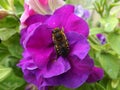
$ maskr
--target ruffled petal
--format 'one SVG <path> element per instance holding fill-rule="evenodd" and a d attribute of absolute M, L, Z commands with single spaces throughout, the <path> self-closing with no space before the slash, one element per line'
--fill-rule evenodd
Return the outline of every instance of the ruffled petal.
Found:
<path fill-rule="evenodd" d="M 54 14 L 58 14 L 56 15 L 60 14 L 64 14 L 69 15 L 74 12 L 74 6 L 72 5 L 67 5 L 69 4 L 65 5 L 55 11 Z"/>
<path fill-rule="evenodd" d="M 89 76 L 87 80 L 88 84 L 89 83 L 95 82 L 102 79 L 104 75 L 104 73 L 103 69 L 96 67 L 94 67 L 91 74 Z"/>
<path fill-rule="evenodd" d="M 30 28 L 31 29 L 35 29 L 33 30 L 29 33 L 24 41 L 24 45 L 27 50 L 31 52 L 35 52 L 34 51 L 34 50 L 38 50 L 44 48 L 48 48 L 53 45 L 52 38 L 52 30 L 47 27 L 47 25 L 39 25 L 38 27 Z M 33 51 L 32 50 L 33 48 Z"/>
<path fill-rule="evenodd" d="M 62 57 L 60 57 L 56 60 L 54 60 L 48 64 L 46 71 L 45 75 L 44 73 L 44 78 L 48 78 L 62 74 L 66 72 L 70 69 L 70 66 L 69 61 Z"/>
<path fill-rule="evenodd" d="M 30 25 L 38 22 L 42 24 L 44 22 L 51 16 L 49 15 L 44 15 L 36 14 L 31 16 L 23 23 L 28 26 Z"/>
<path fill-rule="evenodd" d="M 40 24 L 41 23 L 35 23 L 31 25 L 30 26 L 23 29 L 22 28 L 20 35 L 21 33 L 21 37 L 20 41 L 21 45 L 25 46 L 23 44 L 23 42 L 28 35 L 29 37 L 30 32 L 37 28 Z"/>
<path fill-rule="evenodd" d="M 48 29 L 49 28 L 45 25 L 41 25 L 38 27 L 30 33 L 24 41 L 23 44 L 24 44 L 24 48 L 28 51 L 33 58 L 36 64 L 40 67 L 42 67 L 46 65 L 49 60 L 50 56 L 50 55 L 53 51 L 54 47 L 53 48 L 52 35 L 52 30 Z"/>
<path fill-rule="evenodd" d="M 72 31 L 78 32 L 79 33 L 86 37 L 88 37 L 89 31 L 89 27 L 87 23 L 87 21 L 86 23 L 84 19 L 83 21 L 83 19 L 79 17 L 74 14 L 70 15 L 66 24 L 65 28 L 65 32 Z"/>
<path fill-rule="evenodd" d="M 26 58 L 31 59 L 32 58 L 29 53 L 30 52 L 28 52 L 24 50 L 22 54 L 23 58 Z"/>
<path fill-rule="evenodd" d="M 36 86 L 38 84 L 36 76 L 38 74 L 35 72 L 38 72 L 38 68 L 37 67 L 32 60 L 33 59 L 30 59 L 26 58 L 25 60 L 25 58 L 21 60 L 19 64 L 16 65 L 21 68 L 22 68 L 22 71 L 24 75 L 25 80 L 30 83 L 34 83 Z"/>
<path fill-rule="evenodd" d="M 47 23 L 50 27 L 54 28 L 59 27 L 60 28 L 64 27 L 67 21 L 69 16 L 73 13 L 74 13 L 74 6 L 70 5 L 64 5 L 64 6 L 56 10 L 52 16 L 46 21 L 46 25 Z"/>
<path fill-rule="evenodd" d="M 31 9 L 27 3 L 24 4 L 24 9 L 25 9 L 21 17 L 20 18 L 21 23 L 23 24 L 26 19 L 30 16 L 36 14 L 34 11 L 34 10 Z"/>
<path fill-rule="evenodd" d="M 86 83 L 86 81 L 88 77 L 91 72 L 94 65 L 93 61 L 89 56 L 85 56 L 87 57 L 83 60 L 82 61 L 80 60 L 76 57 L 69 57 L 69 60 L 71 64 L 71 69 L 65 73 L 56 77 L 50 78 L 45 79 L 44 84 L 43 82 L 42 86 L 52 86 L 63 85 L 69 88 L 77 88 L 83 84 L 85 81 Z"/>
<path fill-rule="evenodd" d="M 38 68 L 34 63 L 32 59 L 30 58 L 25 58 L 21 60 L 20 61 L 19 65 L 18 63 L 17 66 L 22 68 L 23 70 L 27 69 L 28 70 L 33 70 Z"/>
<path fill-rule="evenodd" d="M 34 60 L 34 61 L 39 68 L 45 68 L 50 60 L 50 57 L 52 56 L 50 56 L 52 52 L 52 51 L 51 47 L 50 49 L 45 48 L 47 49 L 43 49 L 36 51 L 35 50 L 36 54 L 34 55 L 32 55 Z"/>
<path fill-rule="evenodd" d="M 85 59 L 81 61 L 77 58 L 73 57 L 70 57 L 71 65 L 71 70 L 70 70 L 62 76 L 64 77 L 62 78 L 61 79 L 61 83 L 67 87 L 70 88 L 76 88 L 80 86 L 86 81 L 88 77 L 91 72 L 92 68 L 94 65 L 93 60 L 88 56 L 87 55 Z"/>
<path fill-rule="evenodd" d="M 87 39 L 83 36 L 79 34 L 76 32 L 71 31 L 71 32 L 66 33 L 67 38 L 69 43 L 70 51 L 70 55 L 73 56 L 77 56 L 80 60 L 81 58 L 81 60 L 85 58 L 88 53 L 90 49 L 89 43 L 88 43 Z"/>
<path fill-rule="evenodd" d="M 48 0 L 44 0 L 45 3 L 39 1 L 44 1 L 42 0 L 28 0 L 28 3 L 31 8 L 35 11 L 36 11 L 36 13 L 40 14 L 44 14 L 44 15 L 50 12 L 46 12 L 48 11 L 46 10 L 48 7 L 48 3 L 46 1 Z M 44 5 L 43 6 L 43 4 L 44 4 Z M 46 5 L 45 6 L 45 4 L 46 4 Z"/>
<path fill-rule="evenodd" d="M 21 37 L 20 40 L 20 44 L 23 45 L 23 42 L 26 36 L 27 28 L 23 28 L 25 29 L 22 29 L 20 33 Z"/>

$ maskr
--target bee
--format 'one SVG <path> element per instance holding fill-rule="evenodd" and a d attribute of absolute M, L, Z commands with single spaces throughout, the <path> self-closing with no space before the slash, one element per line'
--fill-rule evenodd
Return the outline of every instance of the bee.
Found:
<path fill-rule="evenodd" d="M 57 55 L 57 57 L 62 56 L 64 57 L 68 55 L 69 51 L 69 48 L 68 41 L 64 33 L 63 28 L 62 30 L 58 28 L 55 28 L 52 32 L 52 37 L 56 51 Z"/>

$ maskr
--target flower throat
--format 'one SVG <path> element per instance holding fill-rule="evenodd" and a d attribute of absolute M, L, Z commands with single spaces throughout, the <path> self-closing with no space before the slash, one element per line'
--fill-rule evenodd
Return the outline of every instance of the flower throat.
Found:
<path fill-rule="evenodd" d="M 55 49 L 57 54 L 57 57 L 62 56 L 64 57 L 68 55 L 69 51 L 69 46 L 68 41 L 64 33 L 64 31 L 58 28 L 55 28 L 52 32 L 52 37 L 54 44 Z"/>

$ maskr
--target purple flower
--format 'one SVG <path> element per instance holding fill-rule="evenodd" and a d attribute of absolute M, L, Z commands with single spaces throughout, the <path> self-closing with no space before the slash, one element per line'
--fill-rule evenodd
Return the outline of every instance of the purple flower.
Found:
<path fill-rule="evenodd" d="M 24 78 L 25 78 L 27 82 L 35 84 L 39 89 L 40 90 L 44 87 L 47 86 L 55 86 L 62 85 L 69 88 L 76 88 L 80 86 L 84 83 L 87 82 L 92 83 L 90 82 L 95 82 L 99 80 L 103 77 L 103 70 L 94 66 L 94 64 L 93 60 L 89 57 L 88 53 L 90 49 L 89 42 L 88 44 L 87 38 L 89 33 L 89 29 L 88 25 L 83 19 L 79 17 L 74 14 L 74 6 L 70 5 L 66 5 L 56 10 L 53 15 L 45 15 L 47 16 L 39 15 L 34 15 L 28 18 L 25 22 L 27 26 L 26 28 L 22 30 L 21 35 L 21 43 L 24 49 L 23 56 L 23 58 L 18 65 L 22 70 L 24 74 Z M 69 53 L 65 56 L 59 55 L 61 56 L 57 56 L 57 51 L 55 48 L 55 42 L 54 44 L 52 33 L 56 28 L 59 28 L 60 30 L 64 29 L 64 33 L 68 43 L 69 47 Z"/>
<path fill-rule="evenodd" d="M 102 34 L 98 34 L 96 35 L 102 45 L 104 45 L 106 42 L 106 37 Z"/>
<path fill-rule="evenodd" d="M 84 9 L 81 5 L 77 5 L 75 8 L 75 14 L 80 17 L 84 18 L 85 20 L 89 18 L 90 16 L 90 12 L 89 11 Z"/>

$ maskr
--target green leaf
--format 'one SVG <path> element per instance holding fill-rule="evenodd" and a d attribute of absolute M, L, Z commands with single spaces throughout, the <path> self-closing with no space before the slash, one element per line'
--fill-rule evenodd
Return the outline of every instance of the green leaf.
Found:
<path fill-rule="evenodd" d="M 1 40 L 5 41 L 6 40 L 8 39 L 17 32 L 15 29 L 4 28 L 0 28 L 0 36 Z"/>
<path fill-rule="evenodd" d="M 101 85 L 99 83 L 95 83 L 93 84 L 85 84 L 81 86 L 79 86 L 81 87 L 75 90 L 105 90 L 105 88 Z"/>
<path fill-rule="evenodd" d="M 93 90 L 94 84 L 84 84 L 77 89 L 75 90 Z"/>
<path fill-rule="evenodd" d="M 8 51 L 7 47 L 6 47 L 2 44 L 0 44 L 0 63 L 2 59 L 8 55 L 9 55 L 9 51 Z"/>
<path fill-rule="evenodd" d="M 101 84 L 97 83 L 95 85 L 96 90 L 105 90 L 105 89 Z"/>
<path fill-rule="evenodd" d="M 0 65 L 0 82 L 1 82 L 7 77 L 11 74 L 12 69 L 11 68 L 7 68 Z M 1 89 L 0 88 L 0 90 L 1 90 Z"/>
<path fill-rule="evenodd" d="M 58 90 L 71 90 L 63 86 L 61 86 L 56 89 Z"/>
<path fill-rule="evenodd" d="M 0 61 L 1 65 L 8 67 L 10 67 L 14 69 L 17 69 L 16 64 L 18 63 L 19 59 L 10 55 L 7 55 L 3 57 Z"/>
<path fill-rule="evenodd" d="M 15 89 L 16 90 L 26 90 L 27 83 L 26 83 L 21 86 Z"/>
<path fill-rule="evenodd" d="M 104 78 L 103 79 L 99 81 L 99 85 L 100 84 L 105 88 L 106 88 L 107 85 L 110 80 L 111 80 L 108 76 L 108 74 L 107 76 L 105 72 L 104 74 Z M 105 90 L 106 90 L 107 89 L 105 89 Z"/>
<path fill-rule="evenodd" d="M 108 37 L 108 41 L 112 49 L 119 54 L 120 54 L 120 34 L 115 33 L 111 33 Z"/>
<path fill-rule="evenodd" d="M 14 35 L 6 41 L 3 42 L 3 43 L 8 49 L 12 56 L 13 56 L 20 59 L 21 57 L 22 52 L 22 48 L 20 44 L 20 35 L 16 33 L 15 35 Z"/>
<path fill-rule="evenodd" d="M 109 32 L 115 31 L 114 30 L 114 29 L 117 25 L 119 21 L 118 20 L 116 17 L 111 16 L 111 17 L 102 18 L 100 21 L 101 23 L 104 27 L 105 28 L 104 31 Z"/>
<path fill-rule="evenodd" d="M 107 86 L 106 90 L 114 90 L 111 86 L 111 82 L 109 80 Z"/>
<path fill-rule="evenodd" d="M 17 76 L 13 73 L 9 76 L 8 75 L 8 79 L 7 77 L 4 81 L 0 82 L 0 90 L 14 90 L 19 87 L 23 85 L 24 83 L 25 85 L 25 81 L 21 78 Z"/>
<path fill-rule="evenodd" d="M 23 13 L 24 9 L 22 4 L 20 3 L 23 3 L 23 0 L 15 0 L 14 3 L 16 10 L 16 14 L 18 15 Z"/>
<path fill-rule="evenodd" d="M 14 28 L 19 26 L 19 21 L 13 16 L 7 16 L 6 18 L 2 19 L 0 19 L 0 28 L 10 28 L 8 29 L 12 28 L 16 29 Z"/>
<path fill-rule="evenodd" d="M 120 65 L 118 61 L 119 61 L 118 58 L 110 54 L 106 53 L 102 53 L 99 57 L 99 61 L 102 67 L 109 76 L 110 78 L 115 79 L 117 78 L 119 71 L 119 69 Z"/>
<path fill-rule="evenodd" d="M 95 27 L 97 28 L 91 28 L 90 31 L 90 35 L 95 35 L 101 33 L 105 32 L 104 31 L 103 28 L 99 28 Z"/>
<path fill-rule="evenodd" d="M 120 80 L 118 79 L 114 80 L 112 80 L 111 84 L 112 88 L 116 88 L 119 84 Z"/>
<path fill-rule="evenodd" d="M 0 6 L 5 9 L 9 9 L 10 8 L 8 3 L 7 0 L 0 0 Z"/>
<path fill-rule="evenodd" d="M 18 76 L 22 77 L 22 73 L 20 68 L 17 67 L 17 65 L 20 59 L 17 58 L 13 56 L 7 55 L 9 56 L 4 57 L 1 62 L 1 64 L 7 67 L 11 67 L 12 68 L 14 73 Z"/>
<path fill-rule="evenodd" d="M 120 90 L 120 83 L 119 81 L 117 87 L 112 87 L 111 83 L 113 82 L 109 81 L 108 82 L 106 90 Z M 118 80 L 120 80 L 119 78 Z"/>
<path fill-rule="evenodd" d="M 24 3 L 24 0 L 19 0 L 20 3 L 23 7 Z"/>

